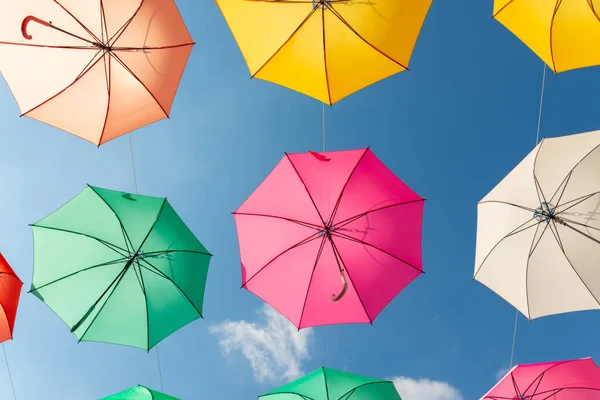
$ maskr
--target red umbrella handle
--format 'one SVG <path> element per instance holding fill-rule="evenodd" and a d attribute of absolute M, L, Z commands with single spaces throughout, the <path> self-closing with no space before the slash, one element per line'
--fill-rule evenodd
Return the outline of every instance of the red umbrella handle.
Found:
<path fill-rule="evenodd" d="M 27 40 L 31 40 L 32 36 L 27 33 L 27 27 L 29 23 L 29 22 L 33 21 L 47 27 L 50 27 L 50 23 L 33 16 L 29 15 L 31 16 L 28 16 L 22 21 L 21 28 L 22 33 L 23 37 L 27 39 Z"/>
<path fill-rule="evenodd" d="M 335 302 L 339 301 L 345 294 L 348 288 L 348 286 L 347 282 L 343 273 L 341 275 L 341 279 L 343 286 L 342 290 L 338 295 L 334 294 L 332 294 L 332 300 Z"/>

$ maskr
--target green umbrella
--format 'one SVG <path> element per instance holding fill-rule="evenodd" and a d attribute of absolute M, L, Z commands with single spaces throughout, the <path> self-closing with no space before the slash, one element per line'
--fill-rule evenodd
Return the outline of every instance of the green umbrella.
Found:
<path fill-rule="evenodd" d="M 129 389 L 109 396 L 99 400 L 180 400 L 176 398 L 153 390 L 152 390 L 140 385 Z"/>
<path fill-rule="evenodd" d="M 32 226 L 34 239 L 34 269 L 31 291 L 61 318 L 80 341 L 91 341 L 121 344 L 149 350 L 167 336 L 197 318 L 201 318 L 206 279 L 211 255 L 186 226 L 166 199 L 125 193 L 89 186 L 62 207 Z"/>
<path fill-rule="evenodd" d="M 258 397 L 259 399 L 270 400 L 401 400 L 393 382 L 344 372 L 326 368 L 321 368 L 307 375 L 264 395 Z"/>

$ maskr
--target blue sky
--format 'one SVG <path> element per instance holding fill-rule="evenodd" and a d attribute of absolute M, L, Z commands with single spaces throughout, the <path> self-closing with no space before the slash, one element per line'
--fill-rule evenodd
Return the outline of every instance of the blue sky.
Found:
<path fill-rule="evenodd" d="M 135 132 L 132 137 L 140 193 L 166 197 L 214 256 L 210 267 L 203 319 L 192 323 L 159 344 L 165 392 L 184 399 L 251 399 L 297 375 L 324 366 L 385 378 L 404 377 L 399 384 L 439 394 L 404 396 L 406 400 L 476 400 L 495 383 L 498 371 L 508 367 L 515 310 L 487 288 L 472 280 L 476 229 L 476 203 L 534 147 L 543 63 L 492 17 L 492 1 L 434 1 L 412 58 L 411 69 L 357 93 L 326 110 L 327 146 L 330 151 L 371 146 L 374 153 L 421 196 L 426 197 L 423 251 L 425 272 L 392 302 L 371 326 L 338 326 L 325 329 L 306 330 L 299 336 L 249 292 L 241 290 L 236 232 L 231 214 L 273 168 L 284 153 L 321 149 L 321 105 L 317 101 L 266 82 L 250 80 L 244 61 L 216 5 L 211 1 L 178 0 L 178 6 L 196 43 L 170 118 Z M 32 236 L 28 224 L 39 220 L 78 193 L 87 184 L 132 192 L 134 188 L 128 137 L 121 137 L 100 148 L 36 121 L 18 117 L 19 112 L 5 83 L 0 83 L 0 249 L 25 283 L 13 340 L 5 344 L 18 399 L 94 399 L 140 384 L 161 389 L 155 352 L 98 343 L 76 343 L 76 338 L 46 306 L 27 292 L 32 275 Z M 520 316 L 514 360 L 522 363 L 591 356 L 600 360 L 600 322 L 595 311 L 541 318 L 530 323 Z M 600 92 L 599 71 L 593 68 L 548 76 L 540 136 L 551 137 L 600 128 L 596 94 Z M 12 398 L 6 370 L 0 361 L 0 399 Z M 279 338 L 284 345 L 272 347 Z"/>

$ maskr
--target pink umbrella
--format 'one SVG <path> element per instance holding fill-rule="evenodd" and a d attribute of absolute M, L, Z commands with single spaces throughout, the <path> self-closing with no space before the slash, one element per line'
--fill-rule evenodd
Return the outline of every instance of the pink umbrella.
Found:
<path fill-rule="evenodd" d="M 242 268 L 242 286 L 264 300 L 292 322 L 299 329 L 314 326 L 347 323 L 371 323 L 393 298 L 422 272 L 421 245 L 421 227 L 424 200 L 399 179 L 368 149 L 318 153 L 286 154 L 267 178 L 234 214 L 239 239 Z"/>
<path fill-rule="evenodd" d="M 518 365 L 508 372 L 506 376 L 481 399 L 506 400 L 600 400 L 600 370 L 591 358 L 584 358 L 575 360 Z"/>

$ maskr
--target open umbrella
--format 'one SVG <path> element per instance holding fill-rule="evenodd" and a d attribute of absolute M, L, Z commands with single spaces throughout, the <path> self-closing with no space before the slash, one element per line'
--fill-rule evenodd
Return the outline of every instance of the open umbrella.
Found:
<path fill-rule="evenodd" d="M 514 367 L 480 400 L 600 400 L 600 370 L 591 358 L 582 359 L 532 364 L 522 364 Z"/>
<path fill-rule="evenodd" d="M 22 286 L 22 282 L 10 266 L 4 257 L 0 253 L 0 343 L 12 339 L 17 310 Z"/>
<path fill-rule="evenodd" d="M 272 172 L 256 190 L 234 213 L 240 248 L 243 287 L 252 292 L 283 314 L 298 328 L 339 323 L 371 323 L 392 299 L 422 272 L 421 247 L 421 227 L 424 200 L 400 180 L 368 149 L 319 153 L 286 154 Z"/>
<path fill-rule="evenodd" d="M 323 400 L 401 400 L 393 382 L 335 370 L 327 368 L 321 368 L 307 375 L 266 394 L 259 396 L 259 399 L 270 400 L 285 400 L 300 399 Z"/>
<path fill-rule="evenodd" d="M 180 400 L 176 398 L 140 385 L 129 389 L 100 399 L 101 400 Z"/>
<path fill-rule="evenodd" d="M 34 245 L 34 269 L 31 292 L 48 306 L 65 322 L 80 341 L 95 341 L 127 345 L 149 350 L 164 338 L 193 320 L 202 317 L 203 295 L 211 256 L 176 213 L 166 199 L 125 193 L 89 186 L 77 196 L 62 207 L 33 225 Z"/>
<path fill-rule="evenodd" d="M 478 204 L 477 246 L 474 278 L 498 294 L 530 319 L 549 315 L 581 310 L 600 309 L 600 192 L 600 131 L 591 132 L 543 140 Z"/>
<path fill-rule="evenodd" d="M 194 44 L 184 24 L 173 0 L 20 0 L 3 4 L 0 16 L 0 70 L 12 92 L 23 115 L 46 123 L 99 145 L 148 124 L 168 117 L 188 57 Z"/>
<path fill-rule="evenodd" d="M 556 73 L 579 68 L 600 65 L 600 54 L 597 50 L 597 44 L 600 39 L 600 0 L 548 0 L 542 1 L 520 0 L 494 0 L 494 7 L 493 14 L 495 18 L 520 39 Z"/>
<path fill-rule="evenodd" d="M 392 75 L 407 70 L 414 47 L 432 1 L 427 0 L 216 0 L 218 5 L 234 36 L 253 77 L 269 81 L 308 95 L 330 105 L 367 86 Z"/>

